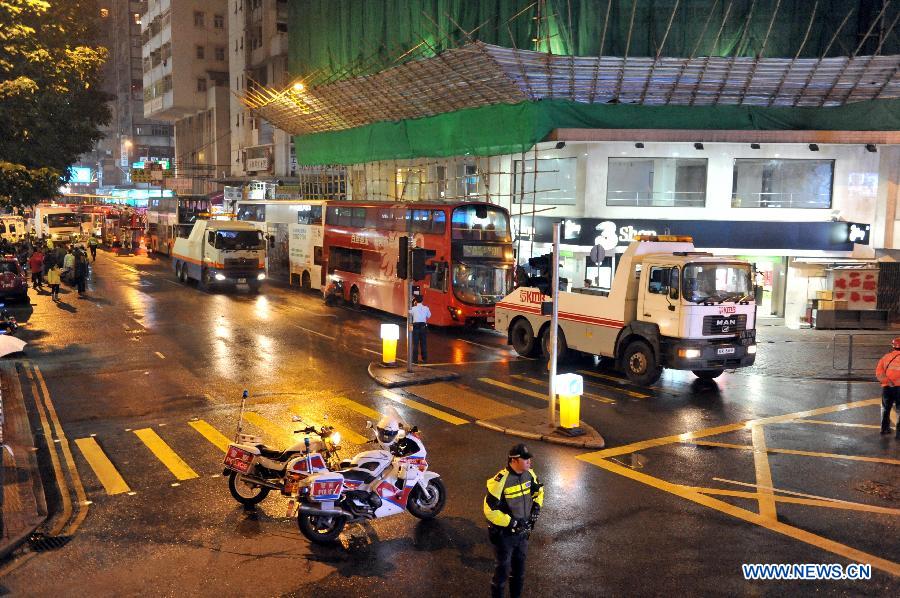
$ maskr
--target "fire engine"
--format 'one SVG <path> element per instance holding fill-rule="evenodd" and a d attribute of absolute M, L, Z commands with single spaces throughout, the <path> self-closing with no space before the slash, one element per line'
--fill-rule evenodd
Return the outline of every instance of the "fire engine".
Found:
<path fill-rule="evenodd" d="M 614 359 L 618 368 L 634 383 L 646 386 L 658 381 L 663 368 L 689 370 L 702 379 L 714 379 L 725 370 L 753 365 L 756 354 L 755 328 L 756 314 L 751 264 L 736 258 L 721 257 L 695 250 L 691 236 L 637 236 L 620 258 L 611 289 L 578 288 L 558 293 L 558 357 L 563 358 L 572 351 Z M 522 356 L 549 356 L 550 334 L 549 285 L 543 284 L 517 288 L 496 305 L 496 329 L 507 334 L 509 344 Z"/>

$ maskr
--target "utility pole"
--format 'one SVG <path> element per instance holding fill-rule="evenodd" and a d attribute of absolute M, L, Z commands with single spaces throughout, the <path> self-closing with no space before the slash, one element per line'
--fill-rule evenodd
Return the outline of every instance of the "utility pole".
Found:
<path fill-rule="evenodd" d="M 410 313 L 413 295 L 413 285 L 412 260 L 414 244 L 414 237 L 410 236 L 408 250 L 405 257 L 407 261 L 406 297 L 406 317 L 407 321 L 406 328 L 407 354 L 407 372 L 412 372 L 412 358 L 413 354 L 412 339 L 412 317 Z"/>
<path fill-rule="evenodd" d="M 558 316 L 559 282 L 559 250 L 561 222 L 556 222 L 553 226 L 553 237 L 551 291 L 552 311 L 550 329 L 550 347 L 549 398 L 550 422 L 555 429 L 557 425 L 556 406 L 556 395 L 554 384 L 557 371 Z"/>

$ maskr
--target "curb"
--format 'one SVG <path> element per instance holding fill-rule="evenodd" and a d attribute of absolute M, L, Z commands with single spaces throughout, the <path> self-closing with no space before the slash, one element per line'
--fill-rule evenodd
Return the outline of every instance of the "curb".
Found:
<path fill-rule="evenodd" d="M 4 559 L 27 541 L 31 534 L 47 520 L 48 512 L 41 478 L 37 470 L 36 454 L 26 450 L 27 445 L 36 446 L 28 421 L 17 369 L 12 362 L 0 362 L 0 382 L 7 392 L 0 394 L 0 407 L 3 411 L 0 419 L 5 433 L 2 438 L 5 445 L 0 451 L 6 450 L 6 446 L 17 445 L 22 463 L 16 463 L 16 469 L 25 473 L 28 479 L 25 483 L 19 484 L 19 489 L 26 488 L 30 491 L 35 512 L 29 513 L 24 528 L 8 538 L 0 538 L 0 559 Z M 7 511 L 7 504 L 4 496 L 1 515 L 4 531 L 12 513 Z M 21 521 L 26 519 L 21 512 L 16 511 L 14 516 Z M 5 477 L 5 466 L 0 473 L 0 477 Z M 0 492 L 6 493 L 5 480 L 4 485 Z M 0 454 L 0 462 L 4 458 Z"/>
<path fill-rule="evenodd" d="M 377 362 L 370 362 L 367 371 L 369 376 L 379 384 L 387 388 L 395 388 L 457 379 L 460 375 L 455 372 L 449 372 L 424 368 L 420 368 L 410 373 L 405 371 L 405 369 L 395 368 L 388 369 L 383 367 Z M 386 370 L 395 375 L 390 377 L 382 375 L 379 371 L 383 372 Z M 395 374 L 399 371 L 404 374 Z"/>
<path fill-rule="evenodd" d="M 508 435 L 519 437 L 531 440 L 538 440 L 570 447 L 590 449 L 601 449 L 605 447 L 605 441 L 601 438 L 599 443 L 595 442 L 589 442 L 572 438 L 565 438 L 556 436 L 540 434 L 512 428 L 506 428 L 497 424 L 492 423 L 486 420 L 476 420 L 475 424 L 481 427 Z"/>

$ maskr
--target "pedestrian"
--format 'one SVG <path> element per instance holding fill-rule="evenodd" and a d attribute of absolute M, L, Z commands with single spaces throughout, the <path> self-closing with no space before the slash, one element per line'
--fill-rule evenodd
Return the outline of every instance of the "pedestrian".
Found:
<path fill-rule="evenodd" d="M 91 235 L 88 241 L 89 248 L 91 254 L 92 262 L 96 262 L 96 255 L 99 242 L 95 236 Z"/>
<path fill-rule="evenodd" d="M 86 281 L 88 274 L 88 266 L 86 253 L 83 250 L 79 249 L 73 252 L 75 256 L 74 261 L 74 279 L 77 289 L 79 298 L 83 298 L 86 290 Z"/>
<path fill-rule="evenodd" d="M 36 290 L 41 290 L 42 284 L 42 279 L 44 255 L 39 246 L 31 256 L 28 261 L 29 268 L 31 271 L 33 288 Z"/>
<path fill-rule="evenodd" d="M 65 254 L 63 258 L 63 271 L 68 273 L 71 275 L 75 274 L 73 270 L 75 265 L 75 256 L 71 247 L 68 247 Z"/>
<path fill-rule="evenodd" d="M 879 361 L 876 367 L 875 373 L 882 387 L 882 406 L 881 435 L 890 434 L 891 414 L 892 406 L 900 415 L 900 376 L 900 336 L 892 340 L 892 350 L 883 356 Z M 900 422 L 898 422 L 895 437 L 900 441 Z"/>
<path fill-rule="evenodd" d="M 532 455 L 525 444 L 518 444 L 509 449 L 507 466 L 487 481 L 487 488 L 483 509 L 489 524 L 489 539 L 495 550 L 495 570 L 491 585 L 492 598 L 500 598 L 504 595 L 505 585 L 509 581 L 511 598 L 517 598 L 522 595 L 529 535 L 537 520 L 543 503 L 543 487 L 532 468 Z"/>
<path fill-rule="evenodd" d="M 51 289 L 51 298 L 54 302 L 59 300 L 59 290 L 61 282 L 61 271 L 58 263 L 53 263 L 50 268 L 47 274 L 47 281 Z"/>
<path fill-rule="evenodd" d="M 424 305 L 422 295 L 415 295 L 413 300 L 414 304 L 410 311 L 413 324 L 412 333 L 412 358 L 414 363 L 419 363 L 419 354 L 421 350 L 421 363 L 427 363 L 427 319 L 431 317 L 430 309 Z"/>

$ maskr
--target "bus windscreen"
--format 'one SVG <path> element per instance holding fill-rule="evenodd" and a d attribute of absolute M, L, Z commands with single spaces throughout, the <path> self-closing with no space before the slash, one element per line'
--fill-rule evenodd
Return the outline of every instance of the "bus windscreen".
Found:
<path fill-rule="evenodd" d="M 454 209 L 451 220 L 452 240 L 500 242 L 511 242 L 508 217 L 506 211 L 496 206 L 480 205 L 465 205 Z"/>

